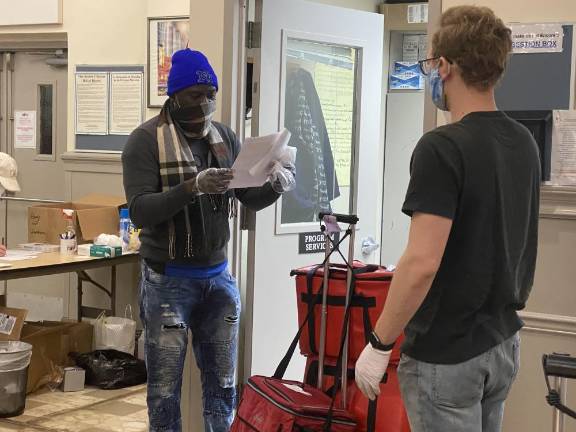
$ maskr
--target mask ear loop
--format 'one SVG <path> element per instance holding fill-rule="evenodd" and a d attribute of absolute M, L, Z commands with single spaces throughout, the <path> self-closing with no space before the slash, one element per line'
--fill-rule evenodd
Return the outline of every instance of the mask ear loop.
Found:
<path fill-rule="evenodd" d="M 445 89 L 445 85 L 444 81 L 446 80 L 442 80 L 443 82 L 444 92 L 443 90 L 444 103 L 445 107 L 449 108 L 448 100 Z M 448 72 L 447 77 L 451 74 L 451 70 L 453 63 L 449 60 L 445 58 L 444 59 L 448 64 Z"/>

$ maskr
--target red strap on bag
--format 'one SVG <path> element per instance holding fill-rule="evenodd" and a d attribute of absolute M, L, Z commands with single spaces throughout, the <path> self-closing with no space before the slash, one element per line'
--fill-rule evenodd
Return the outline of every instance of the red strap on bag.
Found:
<path fill-rule="evenodd" d="M 332 398 L 330 407 L 324 427 L 324 432 L 330 432 L 333 420 L 334 408 L 338 390 L 342 381 L 342 368 L 343 356 L 347 333 L 346 329 L 350 318 L 351 307 L 352 303 L 351 300 L 354 290 L 350 288 L 348 306 L 345 311 L 344 321 L 337 364 L 337 372 L 335 378 L 335 385 L 332 394 Z M 286 354 L 280 363 L 274 374 L 274 379 L 282 379 L 294 354 L 302 333 L 310 318 L 313 314 L 314 306 L 322 300 L 322 294 L 326 288 L 323 284 L 317 295 L 313 299 L 311 307 L 304 321 L 301 325 Z M 310 284 L 318 269 L 323 267 L 335 250 L 338 250 L 338 246 L 350 235 L 350 228 L 334 248 L 331 253 L 327 255 L 323 263 L 315 267 L 308 272 L 307 277 Z M 354 284 L 355 276 L 353 272 L 351 284 Z"/>

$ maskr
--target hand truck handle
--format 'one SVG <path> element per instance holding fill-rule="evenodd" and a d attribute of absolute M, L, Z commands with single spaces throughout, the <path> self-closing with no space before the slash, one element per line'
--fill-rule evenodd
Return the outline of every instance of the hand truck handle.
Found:
<path fill-rule="evenodd" d="M 325 212 L 321 212 L 320 214 L 319 212 L 319 220 L 323 220 L 325 216 L 333 216 L 335 217 L 337 222 L 346 223 L 351 225 L 355 225 L 359 222 L 359 218 L 355 215 L 349 215 L 330 213 Z"/>

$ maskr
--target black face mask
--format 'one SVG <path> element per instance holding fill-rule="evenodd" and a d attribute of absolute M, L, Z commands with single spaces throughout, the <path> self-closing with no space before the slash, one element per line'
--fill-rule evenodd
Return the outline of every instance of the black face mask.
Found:
<path fill-rule="evenodd" d="M 205 98 L 204 100 L 196 105 L 192 105 L 180 106 L 175 100 L 172 106 L 172 117 L 177 124 L 182 128 L 187 135 L 193 138 L 203 138 L 208 134 L 212 121 L 213 116 L 216 109 L 216 101 Z"/>

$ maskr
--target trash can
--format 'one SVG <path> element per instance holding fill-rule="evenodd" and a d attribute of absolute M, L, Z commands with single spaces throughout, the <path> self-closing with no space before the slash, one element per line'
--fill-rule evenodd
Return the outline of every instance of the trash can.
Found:
<path fill-rule="evenodd" d="M 0 342 L 0 418 L 14 417 L 23 414 L 25 407 L 28 369 L 32 353 L 32 345 L 22 342 L 12 341 L 14 342 Z"/>

